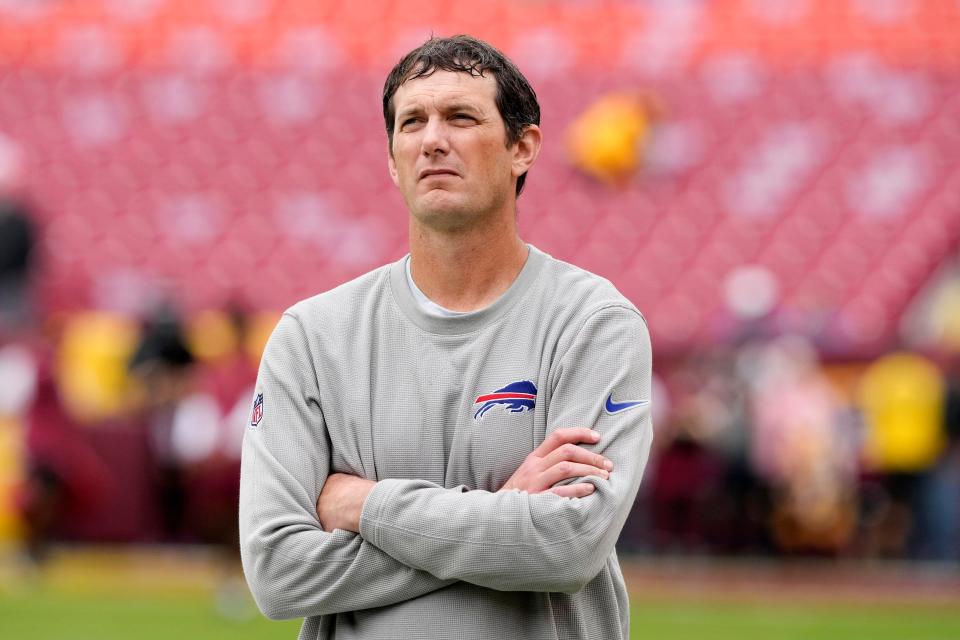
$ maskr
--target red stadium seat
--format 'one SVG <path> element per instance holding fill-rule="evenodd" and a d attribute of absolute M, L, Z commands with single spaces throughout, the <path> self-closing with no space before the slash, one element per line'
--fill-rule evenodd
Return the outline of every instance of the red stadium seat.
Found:
<path fill-rule="evenodd" d="M 564 128 L 600 91 L 638 86 L 634 72 L 610 68 L 600 75 L 580 69 L 537 80 L 548 141 L 519 203 L 521 227 L 529 240 L 546 251 L 602 273 L 652 314 L 673 345 L 695 340 L 719 302 L 723 278 L 737 265 L 758 263 L 771 271 L 779 284 L 784 312 L 821 313 L 853 297 L 855 314 L 878 305 L 895 318 L 938 263 L 956 249 L 960 233 L 960 172 L 951 165 L 960 148 L 960 96 L 953 74 L 915 68 L 896 76 L 926 92 L 933 107 L 918 120 L 883 118 L 827 68 L 772 69 L 761 59 L 704 61 L 692 78 L 668 74 L 648 78 L 643 87 L 664 101 L 666 122 L 681 122 L 697 135 L 696 157 L 664 174 L 651 169 L 620 189 L 610 189 L 576 173 L 566 162 L 562 140 Z M 342 64 L 315 71 L 291 67 L 281 72 L 234 68 L 203 72 L 154 68 L 92 74 L 21 69 L 1 76 L 3 132 L 27 147 L 33 185 L 48 232 L 45 299 L 53 310 L 89 299 L 89 280 L 126 265 L 190 291 L 191 303 L 203 308 L 242 290 L 258 308 L 282 307 L 300 295 L 400 255 L 404 249 L 403 206 L 385 170 L 386 142 L 378 100 L 382 74 Z M 922 172 L 896 212 L 864 213 L 864 199 L 897 185 L 868 183 L 871 162 L 904 148 Z M 377 242 L 353 247 L 343 262 L 333 258 L 330 238 L 345 232 L 353 243 L 362 226 Z M 778 155 L 775 142 L 784 131 L 800 156 Z M 716 85 L 724 77 L 739 78 L 735 87 Z M 810 132 L 809 145 L 789 132 Z M 295 277 L 309 271 L 312 285 Z"/>

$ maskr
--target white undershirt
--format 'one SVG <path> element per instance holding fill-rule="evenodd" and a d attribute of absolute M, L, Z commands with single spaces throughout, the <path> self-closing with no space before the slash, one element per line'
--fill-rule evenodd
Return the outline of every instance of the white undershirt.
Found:
<path fill-rule="evenodd" d="M 428 298 L 419 288 L 413 280 L 410 262 L 410 256 L 408 255 L 405 260 L 405 270 L 408 284 L 411 292 L 419 308 L 426 314 L 433 317 L 446 318 L 462 316 L 472 312 L 460 312 L 447 309 L 437 304 Z"/>

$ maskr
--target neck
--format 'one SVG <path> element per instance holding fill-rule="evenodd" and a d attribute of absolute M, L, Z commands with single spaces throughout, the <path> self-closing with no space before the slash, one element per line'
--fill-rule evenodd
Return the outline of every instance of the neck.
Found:
<path fill-rule="evenodd" d="M 410 231 L 411 274 L 420 290 L 435 303 L 452 311 L 475 311 L 490 305 L 508 289 L 522 269 L 527 259 L 528 248 L 518 235 L 514 218 L 503 224 L 485 225 L 481 228 L 462 229 L 455 232 L 440 232 L 424 226 L 411 216 Z"/>

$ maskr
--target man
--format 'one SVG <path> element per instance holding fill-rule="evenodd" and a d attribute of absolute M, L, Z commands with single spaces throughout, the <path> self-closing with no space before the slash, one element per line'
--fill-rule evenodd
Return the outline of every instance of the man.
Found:
<path fill-rule="evenodd" d="M 649 336 L 640 313 L 605 280 L 554 259 L 521 241 L 516 229 L 516 198 L 540 149 L 539 106 L 527 81 L 499 51 L 471 37 L 432 39 L 406 56 L 389 75 L 383 92 L 389 171 L 409 207 L 410 256 L 288 309 L 268 342 L 259 373 L 251 422 L 245 438 L 241 478 L 240 534 L 245 573 L 259 606 L 270 618 L 306 617 L 300 638 L 627 638 L 629 603 L 613 547 L 638 488 L 652 437 L 649 402 L 651 365 Z"/>

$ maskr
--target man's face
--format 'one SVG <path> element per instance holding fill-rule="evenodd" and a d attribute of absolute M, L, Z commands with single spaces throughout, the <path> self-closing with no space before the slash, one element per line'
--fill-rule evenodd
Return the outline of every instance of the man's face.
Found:
<path fill-rule="evenodd" d="M 392 153 L 388 160 L 390 172 L 414 218 L 427 226 L 448 231 L 469 227 L 504 209 L 514 199 L 517 144 L 507 148 L 505 126 L 495 102 L 496 82 L 490 73 L 479 77 L 463 73 L 438 70 L 431 75 L 406 81 L 393 96 L 395 114 Z"/>

